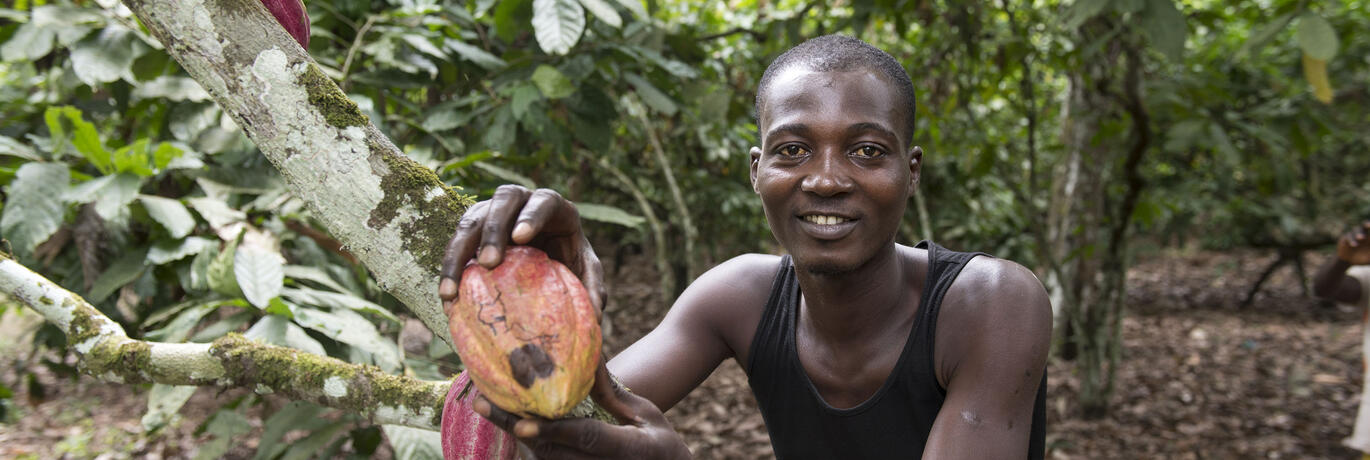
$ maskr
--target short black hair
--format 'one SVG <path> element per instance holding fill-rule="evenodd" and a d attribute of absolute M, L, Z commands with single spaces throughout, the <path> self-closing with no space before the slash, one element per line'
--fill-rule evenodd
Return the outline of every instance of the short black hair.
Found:
<path fill-rule="evenodd" d="M 773 78 L 782 71 L 794 66 L 800 66 L 816 72 L 842 72 L 863 69 L 874 70 L 893 84 L 902 106 L 908 107 L 905 130 L 906 138 L 910 143 L 915 129 L 916 108 L 915 93 L 911 78 L 899 62 L 888 53 L 859 39 L 843 35 L 831 34 L 810 39 L 788 50 L 775 59 L 763 73 L 757 91 L 754 108 L 759 130 L 762 105 Z M 758 133 L 758 143 L 763 134 Z"/>

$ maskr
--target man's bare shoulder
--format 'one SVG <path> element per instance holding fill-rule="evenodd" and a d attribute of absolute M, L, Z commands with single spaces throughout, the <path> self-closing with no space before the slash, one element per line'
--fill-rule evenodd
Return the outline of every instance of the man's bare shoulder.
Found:
<path fill-rule="evenodd" d="M 735 305 L 757 304 L 758 309 L 764 304 L 779 266 L 780 257 L 766 254 L 744 254 L 728 260 L 716 266 L 700 276 L 684 291 L 677 302 L 677 306 L 688 305 L 719 307 L 729 311 Z M 704 310 L 715 310 L 715 308 L 707 308 Z"/>
<path fill-rule="evenodd" d="M 937 352 L 939 356 L 939 380 L 946 385 L 957 373 L 957 369 L 964 367 L 1019 365 L 1033 363 L 1031 367 L 1044 366 L 1051 335 L 1053 319 L 1049 297 L 1042 284 L 1030 270 L 1012 261 L 990 257 L 975 257 L 966 265 L 944 297 L 937 324 Z"/>

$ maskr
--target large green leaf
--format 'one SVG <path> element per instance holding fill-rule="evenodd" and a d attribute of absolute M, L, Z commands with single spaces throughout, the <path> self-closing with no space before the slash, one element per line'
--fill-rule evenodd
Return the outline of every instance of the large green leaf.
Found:
<path fill-rule="evenodd" d="M 67 189 L 70 172 L 63 163 L 28 163 L 18 168 L 6 194 L 6 201 L 0 221 L 0 236 L 9 241 L 13 250 L 22 255 L 27 255 L 38 245 L 45 241 L 59 229 L 64 219 L 65 207 L 61 198 Z"/>
<path fill-rule="evenodd" d="M 678 111 L 678 107 L 674 101 L 667 95 L 654 86 L 644 78 L 636 74 L 630 73 L 625 73 L 622 77 L 626 80 L 633 86 L 639 96 L 645 104 L 655 110 L 663 113 L 669 116 L 673 115 Z"/>
<path fill-rule="evenodd" d="M 183 310 L 164 326 L 144 334 L 144 338 L 148 340 L 177 343 L 184 342 L 191 332 L 206 315 L 225 305 L 232 305 L 232 302 L 218 301 L 212 301 L 189 306 Z M 149 323 L 153 322 L 154 318 L 150 318 L 145 322 Z"/>
<path fill-rule="evenodd" d="M 72 66 L 78 79 L 90 86 L 111 82 L 121 79 L 131 82 L 136 80 L 132 74 L 132 64 L 144 49 L 138 44 L 138 38 L 133 32 L 121 25 L 111 24 L 98 34 L 88 37 L 75 45 L 71 52 Z"/>
<path fill-rule="evenodd" d="M 283 441 L 284 436 L 290 431 L 303 429 L 312 430 L 331 422 L 328 418 L 321 417 L 327 410 L 307 401 L 292 401 L 284 406 L 264 422 L 262 435 L 259 441 L 258 449 L 252 460 L 268 460 L 276 458 L 291 444 Z"/>
<path fill-rule="evenodd" d="M 506 62 L 498 57 L 480 48 L 460 41 L 455 39 L 448 39 L 443 45 L 448 49 L 456 53 L 463 58 L 487 70 L 496 70 L 501 69 L 507 66 Z"/>
<path fill-rule="evenodd" d="M 603 0 L 580 0 L 580 4 L 596 16 L 600 20 L 616 28 L 622 27 L 622 18 L 616 9 Z"/>
<path fill-rule="evenodd" d="M 62 122 L 62 118 L 66 118 L 72 125 L 73 129 L 72 143 L 79 153 L 94 165 L 102 174 L 112 174 L 114 171 L 109 152 L 105 149 L 93 124 L 84 120 L 79 109 L 68 107 L 50 107 L 45 112 L 45 120 L 52 137 L 54 155 L 64 153 L 66 131 Z"/>
<path fill-rule="evenodd" d="M 232 208 L 221 199 L 206 197 L 187 198 L 187 202 L 209 223 L 212 228 L 219 229 L 232 223 L 242 221 L 246 219 L 246 214 L 239 210 Z"/>
<path fill-rule="evenodd" d="M 307 332 L 286 318 L 278 315 L 268 315 L 263 317 L 245 332 L 243 336 L 267 343 L 292 348 L 321 356 L 328 356 L 325 348 L 316 340 L 309 336 Z"/>
<path fill-rule="evenodd" d="M 286 265 L 283 269 L 284 275 L 288 278 L 295 280 L 311 281 L 332 289 L 340 293 L 350 293 L 349 290 L 340 284 L 324 271 L 316 267 L 297 265 Z"/>
<path fill-rule="evenodd" d="M 1110 0 L 1075 0 L 1067 10 L 1065 26 L 1068 29 L 1076 29 L 1086 21 L 1102 13 L 1110 5 Z"/>
<path fill-rule="evenodd" d="M 205 238 L 192 236 L 179 241 L 174 240 L 160 241 L 152 246 L 147 255 L 147 263 L 154 265 L 161 265 L 205 252 L 211 251 L 217 247 L 217 241 Z"/>
<path fill-rule="evenodd" d="M 142 427 L 147 432 L 153 432 L 165 426 L 175 420 L 180 409 L 199 387 L 195 386 L 183 386 L 160 384 L 154 384 L 148 393 L 148 408 L 141 420 Z"/>
<path fill-rule="evenodd" d="M 232 409 L 222 409 L 216 413 L 206 423 L 204 431 L 214 437 L 211 441 L 201 443 L 197 446 L 198 450 L 195 460 L 208 460 L 223 457 L 229 450 L 234 439 L 251 431 L 251 422 L 243 415 Z"/>
<path fill-rule="evenodd" d="M 1185 42 L 1188 32 L 1185 17 L 1176 7 L 1174 0 L 1149 0 L 1143 16 L 1143 29 L 1152 45 L 1174 63 L 1179 63 L 1183 56 Z"/>
<path fill-rule="evenodd" d="M 1329 61 L 1338 54 L 1339 42 L 1335 32 L 1329 23 L 1323 17 L 1311 12 L 1300 15 L 1296 38 L 1303 52 L 1313 58 L 1323 61 Z"/>
<path fill-rule="evenodd" d="M 1295 17 L 1295 13 L 1287 13 L 1271 21 L 1266 23 L 1255 29 L 1249 35 L 1246 41 L 1236 54 L 1236 58 L 1243 59 L 1252 55 L 1258 54 L 1262 47 L 1274 37 L 1278 33 L 1284 30 Z"/>
<path fill-rule="evenodd" d="M 309 435 L 302 439 L 291 442 L 288 449 L 283 453 L 279 460 L 307 460 L 313 458 L 338 436 L 339 432 L 350 425 L 340 422 L 336 422 L 312 431 Z"/>
<path fill-rule="evenodd" d="M 284 288 L 281 292 L 282 296 L 298 303 L 323 308 L 335 308 L 340 307 L 364 313 L 376 315 L 395 323 L 400 322 L 393 314 L 379 305 L 356 296 L 350 294 L 329 292 L 308 288 Z"/>
<path fill-rule="evenodd" d="M 139 250 L 127 252 L 108 267 L 93 283 L 85 298 L 92 303 L 100 303 L 116 290 L 136 280 L 142 273 L 146 265 L 145 260 L 148 249 L 144 248 Z"/>
<path fill-rule="evenodd" d="M 541 92 L 545 96 L 549 99 L 559 99 L 569 96 L 574 93 L 576 89 L 574 83 L 554 67 L 547 65 L 540 65 L 534 72 L 532 78 L 533 82 Z"/>
<path fill-rule="evenodd" d="M 575 205 L 581 217 L 585 219 L 616 224 L 632 228 L 636 228 L 646 221 L 646 218 L 631 214 L 615 207 L 605 205 L 581 202 L 577 202 Z"/>
<path fill-rule="evenodd" d="M 210 96 L 194 79 L 188 77 L 168 75 L 164 75 L 140 84 L 133 90 L 133 97 L 141 99 L 153 99 L 177 101 L 188 101 L 201 102 L 209 100 Z"/>
<path fill-rule="evenodd" d="M 509 169 L 504 168 L 482 161 L 475 161 L 472 165 L 502 180 L 518 184 L 530 189 L 537 188 L 536 183 L 530 178 Z"/>
<path fill-rule="evenodd" d="M 209 288 L 216 292 L 226 295 L 237 297 L 242 296 L 242 292 L 236 279 L 234 265 L 236 252 L 241 236 L 228 243 L 208 266 L 207 281 Z"/>
<path fill-rule="evenodd" d="M 429 460 L 430 459 L 443 459 L 443 454 L 440 433 L 433 431 L 396 425 L 381 425 L 395 453 L 396 458 Z"/>
<path fill-rule="evenodd" d="M 316 309 L 300 308 L 295 312 L 295 322 L 302 326 L 319 332 L 330 338 L 352 346 L 358 350 L 370 354 L 376 365 L 386 372 L 397 372 L 400 368 L 400 354 L 396 343 L 382 336 L 371 321 L 348 309 L 334 309 L 330 312 Z"/>
<path fill-rule="evenodd" d="M 14 34 L 0 46 L 0 60 L 7 62 L 12 62 L 38 59 L 45 56 L 52 51 L 56 35 L 55 31 L 32 23 L 20 25 Z"/>
<path fill-rule="evenodd" d="M 577 0 L 534 0 L 532 24 L 534 29 L 536 39 L 541 49 L 546 53 L 559 55 L 566 54 L 579 40 L 585 26 L 584 10 Z"/>
<path fill-rule="evenodd" d="M 151 218 L 167 230 L 168 234 L 175 238 L 183 238 L 193 230 L 195 225 L 195 219 L 180 201 L 172 199 L 149 195 L 142 195 L 138 197 Z"/>
<path fill-rule="evenodd" d="M 263 309 L 267 308 L 271 299 L 279 295 L 283 287 L 284 276 L 283 269 L 285 262 L 284 258 L 278 253 L 253 246 L 244 245 L 239 247 L 236 251 L 234 259 L 233 272 L 239 286 L 245 298 L 253 305 Z"/>
<path fill-rule="evenodd" d="M 44 159 L 41 155 L 31 147 L 12 138 L 7 136 L 0 135 L 0 155 L 6 155 L 32 161 L 38 161 Z"/>

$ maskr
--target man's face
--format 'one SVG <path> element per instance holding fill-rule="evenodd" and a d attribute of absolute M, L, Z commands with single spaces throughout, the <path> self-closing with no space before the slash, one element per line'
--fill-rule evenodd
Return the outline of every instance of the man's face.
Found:
<path fill-rule="evenodd" d="M 846 72 L 817 72 L 794 66 L 775 75 L 758 115 L 763 146 L 751 149 L 751 178 L 755 191 L 760 195 L 769 225 L 776 239 L 790 252 L 799 268 L 815 273 L 838 273 L 856 269 L 893 243 L 907 200 L 916 186 L 921 150 L 911 150 L 897 132 L 904 125 L 907 108 L 900 106 L 895 88 L 877 73 L 865 69 Z"/>

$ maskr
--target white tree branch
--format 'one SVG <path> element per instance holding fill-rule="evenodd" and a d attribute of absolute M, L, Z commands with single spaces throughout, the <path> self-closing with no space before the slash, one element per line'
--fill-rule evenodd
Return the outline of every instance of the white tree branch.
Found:
<path fill-rule="evenodd" d="M 450 382 L 433 382 L 386 374 L 376 367 L 354 364 L 297 350 L 258 343 L 234 334 L 219 339 L 211 343 L 164 343 L 140 341 L 129 338 L 121 327 L 79 297 L 11 259 L 0 257 L 0 290 L 34 309 L 65 332 L 71 349 L 78 355 L 78 366 L 83 372 L 105 381 L 120 383 L 158 383 L 176 385 L 210 385 L 251 387 L 260 393 L 277 393 L 293 399 L 308 401 L 361 414 L 378 424 L 394 424 L 437 431 L 440 426 L 442 409 Z"/>

